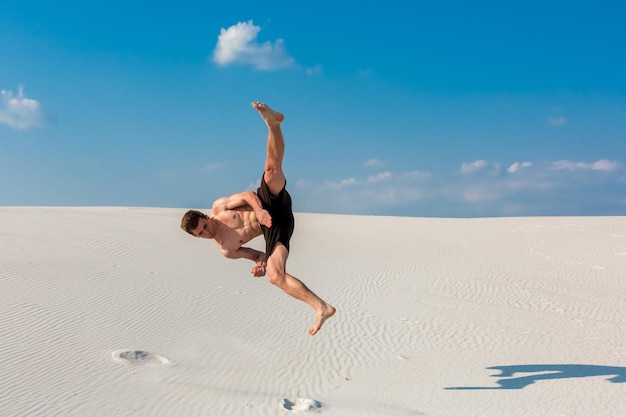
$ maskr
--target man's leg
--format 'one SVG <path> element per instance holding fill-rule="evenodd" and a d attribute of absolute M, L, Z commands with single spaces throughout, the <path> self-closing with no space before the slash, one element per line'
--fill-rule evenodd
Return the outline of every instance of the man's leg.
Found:
<path fill-rule="evenodd" d="M 319 330 L 324 322 L 335 313 L 335 308 L 326 303 L 310 290 L 299 280 L 286 272 L 286 263 L 288 255 L 288 251 L 282 243 L 278 243 L 267 261 L 267 271 L 270 283 L 276 285 L 289 295 L 307 303 L 314 309 L 316 314 L 314 324 L 308 331 L 310 335 L 315 335 Z"/>
<path fill-rule="evenodd" d="M 316 316 L 314 324 L 309 330 L 309 334 L 313 335 L 317 333 L 325 321 L 335 313 L 335 308 L 326 303 L 311 291 L 299 280 L 286 272 L 286 263 L 288 256 L 288 251 L 282 243 L 278 243 L 267 260 L 267 272 L 270 283 L 274 284 L 291 296 L 307 303 L 315 310 Z M 275 111 L 265 104 L 253 101 L 252 106 L 258 111 L 268 127 L 267 151 L 264 175 L 264 179 L 272 195 L 278 195 L 285 185 L 285 177 L 282 168 L 282 163 L 284 155 L 284 141 L 280 125 L 284 120 L 284 114 Z"/>
<path fill-rule="evenodd" d="M 285 177 L 282 168 L 282 163 L 285 149 L 284 145 L 284 141 L 280 125 L 284 121 L 284 116 L 282 113 L 275 111 L 265 104 L 258 102 L 253 102 L 252 105 L 259 113 L 265 122 L 268 128 L 267 151 L 265 164 L 264 179 L 270 191 L 273 195 L 277 195 L 285 185 Z"/>

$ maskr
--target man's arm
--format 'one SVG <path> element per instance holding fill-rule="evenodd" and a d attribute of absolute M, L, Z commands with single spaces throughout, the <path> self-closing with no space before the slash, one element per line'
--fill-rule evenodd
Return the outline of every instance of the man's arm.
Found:
<path fill-rule="evenodd" d="M 251 272 L 253 276 L 258 277 L 264 276 L 266 272 L 266 257 L 265 253 L 256 250 L 251 248 L 245 247 L 241 247 L 236 250 L 229 250 L 221 249 L 222 254 L 226 257 L 230 259 L 238 259 L 243 258 L 251 260 L 257 264 L 252 268 Z"/>
<path fill-rule="evenodd" d="M 265 253 L 258 251 L 254 249 L 243 246 L 235 250 L 220 249 L 224 256 L 230 259 L 238 259 L 243 258 L 248 259 L 254 262 L 259 262 L 265 260 Z"/>
<path fill-rule="evenodd" d="M 251 207 L 255 214 L 259 223 L 267 227 L 271 227 L 271 217 L 267 211 L 263 209 L 261 202 L 257 195 L 252 191 L 247 191 L 235 194 L 228 197 L 224 197 L 217 200 L 214 203 L 211 211 L 212 215 L 216 215 L 220 212 L 226 210 L 232 210 L 247 205 Z"/>

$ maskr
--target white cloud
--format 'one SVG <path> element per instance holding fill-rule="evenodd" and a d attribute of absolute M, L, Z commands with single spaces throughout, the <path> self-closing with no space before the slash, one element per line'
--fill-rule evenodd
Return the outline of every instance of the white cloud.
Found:
<path fill-rule="evenodd" d="M 462 171 L 466 173 L 480 172 L 476 175 L 459 175 L 453 172 L 432 174 L 418 171 L 406 172 L 381 172 L 375 175 L 352 176 L 340 181 L 312 182 L 306 190 L 302 189 L 298 199 L 305 211 L 324 212 L 404 215 L 467 216 L 532 215 L 591 213 L 618 213 L 623 210 L 623 201 L 618 199 L 620 189 L 626 181 L 624 163 L 613 160 L 603 159 L 588 163 L 563 160 L 554 162 L 548 161 L 541 162 L 519 161 L 506 165 L 480 160 L 463 164 Z M 502 175 L 490 175 L 495 167 L 501 165 Z M 372 159 L 371 164 L 375 165 L 379 161 Z"/>
<path fill-rule="evenodd" d="M 256 69 L 265 70 L 271 70 L 295 66 L 295 60 L 287 53 L 282 39 L 278 39 L 273 43 L 269 41 L 262 43 L 258 43 L 257 36 L 261 29 L 259 26 L 255 26 L 252 20 L 245 22 L 240 22 L 226 29 L 222 28 L 218 37 L 218 41 L 213 53 L 213 60 L 218 64 L 224 66 L 235 63 L 251 65 Z"/>
<path fill-rule="evenodd" d="M 415 170 L 417 171 L 412 171 L 404 173 L 402 177 L 408 180 L 419 180 L 429 178 L 432 176 L 431 173 L 426 172 L 422 172 Z"/>
<path fill-rule="evenodd" d="M 366 213 L 372 210 L 394 210 L 394 207 L 402 207 L 407 210 L 425 200 L 432 200 L 438 192 L 432 182 L 423 180 L 431 178 L 431 173 L 413 171 L 402 173 L 395 173 L 391 171 L 385 171 L 372 176 L 352 177 L 338 181 L 328 181 L 308 183 L 308 188 L 299 187 L 294 193 L 303 193 L 297 196 L 300 203 L 308 211 L 322 211 L 333 210 L 337 212 L 356 213 Z"/>
<path fill-rule="evenodd" d="M 552 126 L 562 126 L 566 124 L 567 123 L 567 119 L 565 117 L 561 116 L 557 117 L 551 117 L 548 119 L 548 123 Z"/>
<path fill-rule="evenodd" d="M 322 188 L 328 188 L 336 190 L 340 190 L 349 187 L 354 186 L 359 182 L 354 178 L 348 178 L 350 179 L 345 179 L 338 182 L 326 181 L 325 183 L 325 187 Z"/>
<path fill-rule="evenodd" d="M 621 167 L 621 163 L 615 161 L 611 161 L 606 159 L 602 159 L 592 163 L 578 162 L 566 160 L 561 160 L 552 162 L 552 168 L 559 170 L 585 170 L 608 171 L 615 171 Z"/>
<path fill-rule="evenodd" d="M 14 129 L 27 129 L 43 125 L 43 116 L 40 104 L 37 100 L 29 99 L 24 96 L 22 86 L 19 86 L 18 95 L 14 97 L 12 91 L 0 90 L 0 124 L 5 124 Z"/>
<path fill-rule="evenodd" d="M 479 160 L 469 163 L 462 163 L 461 167 L 460 169 L 463 174 L 469 174 L 477 172 L 487 167 L 487 162 L 483 160 Z"/>
<path fill-rule="evenodd" d="M 494 162 L 492 166 L 493 168 L 490 173 L 492 175 L 499 175 L 501 171 L 501 164 L 496 162 L 495 164 Z"/>
<path fill-rule="evenodd" d="M 510 174 L 518 172 L 519 170 L 523 168 L 527 168 L 532 166 L 532 162 L 525 162 L 519 163 L 521 162 L 514 162 L 506 171 Z"/>
<path fill-rule="evenodd" d="M 603 159 L 595 162 L 591 164 L 591 169 L 594 170 L 609 171 L 613 171 L 619 169 L 621 166 L 620 162 Z"/>
<path fill-rule="evenodd" d="M 210 163 L 206 164 L 200 168 L 200 171 L 205 172 L 210 172 L 218 170 L 224 167 L 225 165 L 224 163 L 220 162 L 212 162 L 214 163 Z"/>
<path fill-rule="evenodd" d="M 469 190 L 465 190 L 463 193 L 463 200 L 470 202 L 474 202 L 488 200 L 495 198 L 493 196 L 484 192 L 484 190 L 476 189 L 471 189 Z"/>
<path fill-rule="evenodd" d="M 319 64 L 314 67 L 310 68 L 307 68 L 305 71 L 307 75 L 314 75 L 322 72 L 322 65 Z"/>
<path fill-rule="evenodd" d="M 382 165 L 382 161 L 381 161 L 377 159 L 370 159 L 366 161 L 363 164 L 364 167 L 372 168 L 373 167 L 377 167 Z"/>
<path fill-rule="evenodd" d="M 373 176 L 371 176 L 366 180 L 369 182 L 378 182 L 388 180 L 392 178 L 392 176 L 391 172 L 384 172 Z"/>
<path fill-rule="evenodd" d="M 309 181 L 304 179 L 300 179 L 296 181 L 295 186 L 299 188 L 306 189 L 310 188 L 312 185 L 313 184 Z"/>

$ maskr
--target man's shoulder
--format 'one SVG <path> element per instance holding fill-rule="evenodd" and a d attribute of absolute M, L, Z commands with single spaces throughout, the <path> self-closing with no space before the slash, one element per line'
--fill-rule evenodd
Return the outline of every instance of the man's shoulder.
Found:
<path fill-rule="evenodd" d="M 240 206 L 245 206 L 247 205 L 245 197 L 249 192 L 245 191 L 244 192 L 236 193 L 232 195 L 219 198 L 214 201 L 212 208 L 215 210 L 221 210 L 236 209 Z"/>
<path fill-rule="evenodd" d="M 222 197 L 215 200 L 212 205 L 211 212 L 212 215 L 215 216 L 222 212 L 231 210 L 229 209 L 228 208 L 228 204 L 230 197 Z"/>
<path fill-rule="evenodd" d="M 229 197 L 224 196 L 224 197 L 217 198 L 213 203 L 212 206 L 213 208 L 221 206 L 225 206 L 226 202 L 227 202 Z"/>

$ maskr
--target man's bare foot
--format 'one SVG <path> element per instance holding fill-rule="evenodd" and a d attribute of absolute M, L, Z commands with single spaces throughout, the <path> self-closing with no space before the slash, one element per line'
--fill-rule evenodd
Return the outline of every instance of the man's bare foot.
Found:
<path fill-rule="evenodd" d="M 335 314 L 336 309 L 329 305 L 325 304 L 322 308 L 316 312 L 316 320 L 313 326 L 309 329 L 308 333 L 311 335 L 315 335 L 320 329 L 324 322 L 329 318 Z"/>
<path fill-rule="evenodd" d="M 267 105 L 263 103 L 259 102 L 252 102 L 251 105 L 259 112 L 261 116 L 268 126 L 274 126 L 278 125 L 284 121 L 284 115 L 281 113 L 272 109 Z"/>

